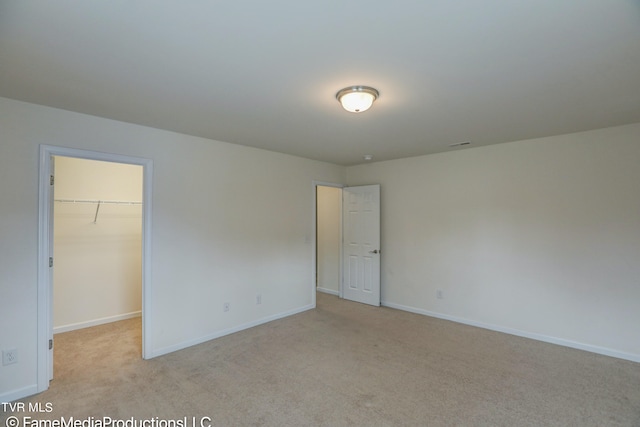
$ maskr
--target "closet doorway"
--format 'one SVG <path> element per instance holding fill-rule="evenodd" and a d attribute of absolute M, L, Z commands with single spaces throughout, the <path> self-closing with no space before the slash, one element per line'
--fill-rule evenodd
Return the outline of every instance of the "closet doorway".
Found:
<path fill-rule="evenodd" d="M 342 186 L 335 184 L 315 184 L 316 208 L 316 225 L 315 290 L 342 297 L 341 281 L 342 271 L 341 253 L 342 249 Z"/>
<path fill-rule="evenodd" d="M 141 316 L 142 304 L 142 216 L 143 166 L 59 156 L 53 156 L 55 175 L 53 211 L 54 215 L 53 250 L 55 262 L 53 270 L 53 330 L 55 334 Z"/>
<path fill-rule="evenodd" d="M 142 317 L 141 358 L 149 358 L 148 344 L 151 333 L 147 319 L 151 318 L 150 283 L 150 244 L 153 162 L 148 159 L 69 148 L 41 145 L 39 173 L 38 280 L 38 325 L 37 332 L 38 354 L 37 392 L 48 389 L 50 380 L 54 378 L 53 363 L 54 334 L 138 316 Z"/>
<path fill-rule="evenodd" d="M 375 306 L 381 305 L 380 279 L 380 184 L 346 187 L 335 184 L 314 182 L 315 245 L 314 258 L 314 276 L 313 299 L 318 291 L 336 295 L 346 299 Z"/>

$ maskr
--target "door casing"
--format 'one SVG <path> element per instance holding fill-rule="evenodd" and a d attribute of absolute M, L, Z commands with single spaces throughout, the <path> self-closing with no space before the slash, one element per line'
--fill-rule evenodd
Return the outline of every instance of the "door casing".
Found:
<path fill-rule="evenodd" d="M 313 189 L 312 196 L 313 204 L 313 228 L 311 236 L 313 236 L 312 241 L 312 266 L 313 264 L 312 272 L 311 287 L 312 303 L 313 307 L 316 307 L 316 289 L 317 267 L 317 208 L 318 210 L 316 194 L 318 186 L 334 187 L 342 189 L 349 188 L 344 185 L 335 183 L 317 181 L 312 181 Z M 340 244 L 339 264 L 340 272 L 339 295 L 340 298 L 344 298 L 344 274 L 345 270 L 344 263 L 344 244 Z M 341 228 L 340 232 L 341 236 L 341 241 L 343 241 L 344 215 L 341 210 L 341 216 L 343 216 L 341 223 Z M 343 210 L 344 208 L 344 201 L 343 203 Z"/>
<path fill-rule="evenodd" d="M 152 319 L 151 288 L 151 228 L 153 160 L 117 154 L 46 145 L 41 145 L 39 160 L 39 202 L 38 225 L 38 273 L 37 298 L 37 393 L 47 389 L 52 375 L 53 351 L 49 349 L 49 341 L 52 337 L 52 271 L 49 265 L 49 257 L 53 256 L 52 251 L 52 217 L 53 213 L 50 177 L 53 173 L 53 156 L 60 156 L 138 165 L 143 167 L 143 200 L 142 223 L 142 356 L 145 360 L 150 355 L 151 325 L 148 319 Z"/>

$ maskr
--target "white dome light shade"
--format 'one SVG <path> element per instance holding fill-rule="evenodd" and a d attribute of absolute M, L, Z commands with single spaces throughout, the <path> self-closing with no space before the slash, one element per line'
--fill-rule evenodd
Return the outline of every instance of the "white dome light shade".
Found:
<path fill-rule="evenodd" d="M 344 109 L 350 112 L 359 113 L 368 110 L 379 96 L 379 92 L 373 88 L 365 86 L 352 86 L 340 90 L 336 95 L 336 97 Z"/>

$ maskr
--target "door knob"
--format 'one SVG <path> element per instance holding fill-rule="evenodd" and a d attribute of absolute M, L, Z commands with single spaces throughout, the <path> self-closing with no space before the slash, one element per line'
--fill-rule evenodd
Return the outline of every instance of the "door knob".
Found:
<path fill-rule="evenodd" d="M 374 249 L 376 250 L 369 251 L 369 253 L 376 254 L 380 253 L 381 251 L 378 250 L 378 249 Z"/>

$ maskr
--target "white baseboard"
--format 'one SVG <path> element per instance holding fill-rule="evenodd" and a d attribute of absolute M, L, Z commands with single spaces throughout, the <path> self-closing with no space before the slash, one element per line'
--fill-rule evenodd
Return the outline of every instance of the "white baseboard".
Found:
<path fill-rule="evenodd" d="M 33 385 L 25 387 L 20 389 L 14 390 L 1 394 L 0 395 L 0 402 L 12 402 L 12 401 L 36 394 L 38 392 L 37 388 L 37 384 L 33 384 Z"/>
<path fill-rule="evenodd" d="M 536 340 L 604 355 L 608 356 L 640 363 L 640 355 L 629 353 L 607 348 L 573 341 L 541 334 L 533 333 L 486 323 L 474 321 L 469 319 L 457 317 L 403 305 L 385 301 L 381 305 L 391 308 L 428 316 L 451 321 L 472 326 Z"/>
<path fill-rule="evenodd" d="M 317 287 L 316 289 L 319 293 L 320 292 L 337 296 L 339 296 L 339 291 L 321 287 Z"/>
<path fill-rule="evenodd" d="M 175 345 L 169 346 L 155 350 L 151 350 L 149 356 L 145 359 L 149 359 L 160 356 L 180 350 L 218 338 L 237 332 L 257 326 L 266 323 L 293 315 L 315 308 L 315 305 L 311 304 L 297 309 L 269 316 L 233 327 L 191 340 L 182 342 Z"/>
<path fill-rule="evenodd" d="M 88 321 L 71 324 L 55 327 L 53 329 L 54 334 L 71 331 L 104 324 L 137 317 L 141 317 L 142 313 L 141 311 L 135 311 L 137 312 L 132 312 L 118 315 L 101 318 Z"/>

